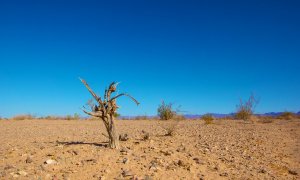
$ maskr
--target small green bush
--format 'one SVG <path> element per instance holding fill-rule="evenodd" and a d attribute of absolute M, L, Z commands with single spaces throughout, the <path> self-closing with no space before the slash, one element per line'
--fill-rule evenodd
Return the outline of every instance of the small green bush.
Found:
<path fill-rule="evenodd" d="M 201 119 L 203 119 L 205 122 L 205 124 L 212 124 L 212 123 L 214 119 L 214 117 L 210 114 L 206 114 L 202 116 Z"/>

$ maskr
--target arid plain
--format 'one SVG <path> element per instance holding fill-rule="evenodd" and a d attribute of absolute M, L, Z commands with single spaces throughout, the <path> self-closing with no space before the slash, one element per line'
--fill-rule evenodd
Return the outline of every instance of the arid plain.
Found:
<path fill-rule="evenodd" d="M 99 120 L 0 120 L 0 179 L 143 179 L 147 180 L 154 179 L 300 179 L 300 120 L 294 120 L 274 120 L 269 123 L 254 123 L 236 120 L 214 120 L 213 124 L 206 125 L 202 120 L 184 120 L 177 122 L 175 128 L 177 133 L 173 136 L 165 136 L 165 128 L 173 125 L 168 122 L 153 120 L 116 120 L 117 127 L 120 134 L 128 134 L 128 139 L 120 142 L 121 150 L 107 148 L 107 139 L 102 133 L 106 133 L 103 123 Z M 150 136 L 145 139 L 145 134 Z"/>

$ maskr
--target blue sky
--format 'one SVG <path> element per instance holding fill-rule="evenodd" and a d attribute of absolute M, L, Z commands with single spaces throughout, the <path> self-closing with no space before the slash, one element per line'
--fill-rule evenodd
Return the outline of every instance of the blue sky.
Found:
<path fill-rule="evenodd" d="M 158 104 L 163 100 L 180 105 L 182 110 L 190 114 L 200 114 L 209 112 L 222 113 L 230 113 L 235 111 L 235 107 L 240 98 L 247 98 L 253 91 L 260 99 L 260 104 L 256 107 L 259 113 L 274 111 L 300 111 L 300 20 L 300 1 L 265 1 L 261 0 L 241 1 L 140 1 L 92 1 L 60 0 L 26 1 L 2 0 L 0 6 L 0 116 L 9 117 L 16 114 L 29 113 L 37 115 L 61 115 L 81 113 L 80 107 L 92 97 L 78 79 L 78 77 L 84 78 L 96 92 L 102 95 L 105 87 L 112 81 L 120 81 L 120 92 L 128 92 L 137 98 L 142 104 L 137 107 L 128 99 L 122 98 L 118 101 L 121 107 L 119 111 L 122 115 L 155 115 Z"/>

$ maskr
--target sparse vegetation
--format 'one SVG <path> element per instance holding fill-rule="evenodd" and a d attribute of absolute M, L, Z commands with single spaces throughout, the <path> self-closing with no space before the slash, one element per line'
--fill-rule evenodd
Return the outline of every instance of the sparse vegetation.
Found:
<path fill-rule="evenodd" d="M 171 119 L 177 114 L 175 110 L 173 110 L 173 104 L 171 103 L 166 104 L 163 100 L 162 102 L 158 107 L 157 111 L 158 115 L 159 116 L 161 120 L 169 120 Z"/>
<path fill-rule="evenodd" d="M 235 118 L 238 119 L 246 120 L 250 120 L 250 119 L 253 114 L 256 107 L 259 102 L 259 100 L 253 95 L 255 94 L 251 94 L 251 95 L 247 101 L 242 101 L 244 100 L 240 99 L 240 103 L 237 106 L 237 111 L 235 115 Z"/>
<path fill-rule="evenodd" d="M 62 118 L 62 119 L 69 120 L 79 120 L 80 119 L 80 115 L 76 113 L 72 116 L 73 115 L 68 115 Z"/>
<path fill-rule="evenodd" d="M 282 114 L 280 114 L 278 118 L 281 119 L 287 120 L 291 120 L 291 119 L 295 118 L 295 114 L 292 112 L 287 111 L 283 112 Z"/>
<path fill-rule="evenodd" d="M 180 120 L 176 119 L 172 119 L 172 120 L 162 122 L 161 120 L 160 124 L 160 128 L 161 127 L 166 131 L 165 136 L 172 136 L 176 135 L 177 129 L 178 129 L 178 125 Z"/>
<path fill-rule="evenodd" d="M 206 124 L 209 125 L 207 124 L 212 124 L 214 119 L 214 117 L 210 114 L 209 113 L 204 115 L 200 118 L 202 119 L 205 121 L 205 125 Z"/>
<path fill-rule="evenodd" d="M 24 120 L 33 119 L 36 117 L 30 114 L 20 114 L 22 115 L 17 115 L 11 118 L 13 120 Z"/>
<path fill-rule="evenodd" d="M 81 119 L 80 115 L 78 113 L 74 113 L 74 115 L 59 116 L 53 115 L 49 115 L 40 117 L 37 119 L 46 120 L 77 120 Z"/>
<path fill-rule="evenodd" d="M 259 119 L 258 122 L 261 123 L 265 124 L 268 123 L 272 123 L 273 121 L 273 119 L 269 119 L 268 118 L 264 119 Z"/>
<path fill-rule="evenodd" d="M 133 118 L 136 120 L 145 120 L 150 119 L 145 115 L 141 116 L 137 116 Z"/>

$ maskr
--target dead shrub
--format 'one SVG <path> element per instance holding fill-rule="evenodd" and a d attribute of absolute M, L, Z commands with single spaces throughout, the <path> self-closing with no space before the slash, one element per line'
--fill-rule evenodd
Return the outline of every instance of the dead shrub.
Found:
<path fill-rule="evenodd" d="M 240 101 L 240 102 L 237 106 L 237 111 L 235 115 L 235 118 L 238 119 L 246 120 L 250 120 L 250 119 L 254 112 L 255 107 L 256 107 L 259 102 L 259 100 L 253 95 L 255 94 L 251 94 L 251 95 L 248 100 L 244 102 L 241 98 Z"/>
<path fill-rule="evenodd" d="M 160 127 L 166 131 L 165 136 L 172 136 L 176 135 L 178 127 L 178 125 L 180 121 L 181 120 L 176 119 L 172 119 L 172 120 L 160 122 Z"/>
<path fill-rule="evenodd" d="M 278 119 L 289 120 L 291 120 L 295 118 L 296 117 L 294 113 L 292 112 L 287 111 L 285 112 L 284 112 L 278 116 Z"/>
<path fill-rule="evenodd" d="M 203 119 L 205 123 L 205 124 L 209 125 L 207 124 L 212 124 L 214 119 L 214 117 L 210 114 L 206 114 L 202 116 L 201 119 Z"/>
<path fill-rule="evenodd" d="M 34 116 L 30 114 L 20 114 L 22 115 L 17 115 L 11 118 L 13 120 L 24 120 L 35 119 L 35 116 Z"/>
<path fill-rule="evenodd" d="M 144 141 L 149 140 L 150 140 L 150 133 L 143 130 L 142 131 L 142 138 Z"/>
<path fill-rule="evenodd" d="M 173 104 L 171 103 L 166 104 L 163 100 L 162 102 L 158 107 L 157 111 L 158 115 L 159 116 L 161 120 L 168 120 L 174 118 L 175 115 L 177 114 L 176 111 L 173 110 Z"/>

